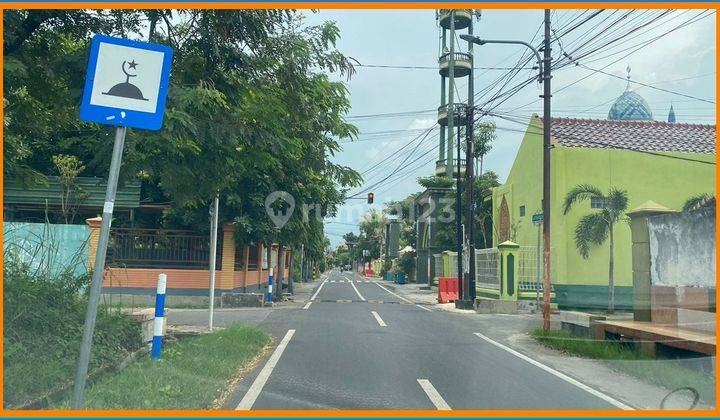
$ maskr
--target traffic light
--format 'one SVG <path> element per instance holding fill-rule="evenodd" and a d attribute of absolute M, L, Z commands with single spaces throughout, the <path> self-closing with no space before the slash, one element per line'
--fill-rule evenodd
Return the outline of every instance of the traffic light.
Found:
<path fill-rule="evenodd" d="M 367 203 L 369 204 L 373 204 L 374 200 L 374 193 L 368 193 L 367 198 Z"/>

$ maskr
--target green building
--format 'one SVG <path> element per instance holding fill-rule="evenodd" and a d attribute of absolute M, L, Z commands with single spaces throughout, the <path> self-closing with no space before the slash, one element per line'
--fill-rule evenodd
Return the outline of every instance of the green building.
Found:
<path fill-rule="evenodd" d="M 567 191 L 579 184 L 590 184 L 605 192 L 612 187 L 626 190 L 629 198 L 628 212 L 649 201 L 677 211 L 689 197 L 702 193 L 715 194 L 716 129 L 714 125 L 691 124 L 653 121 L 645 100 L 627 90 L 612 107 L 607 120 L 566 118 L 553 118 L 551 130 L 551 236 L 552 280 L 560 308 L 607 308 L 609 247 L 607 241 L 602 245 L 592 247 L 588 260 L 582 258 L 575 246 L 574 229 L 581 217 L 603 206 L 596 200 L 576 204 L 566 216 L 562 212 L 562 203 Z M 537 246 L 539 231 L 531 220 L 533 215 L 541 212 L 542 179 L 542 141 L 543 121 L 533 114 L 505 184 L 493 190 L 494 246 L 509 239 L 523 246 Z M 629 224 L 622 221 L 615 225 L 615 264 L 616 308 L 632 308 L 631 234 Z M 671 122 L 676 118 L 673 111 Z"/>

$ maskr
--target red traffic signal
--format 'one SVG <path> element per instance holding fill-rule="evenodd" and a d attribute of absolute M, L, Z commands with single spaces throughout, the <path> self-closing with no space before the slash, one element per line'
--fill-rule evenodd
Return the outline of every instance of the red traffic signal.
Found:
<path fill-rule="evenodd" d="M 368 193 L 367 198 L 367 203 L 369 204 L 373 204 L 374 200 L 374 194 L 372 193 Z"/>

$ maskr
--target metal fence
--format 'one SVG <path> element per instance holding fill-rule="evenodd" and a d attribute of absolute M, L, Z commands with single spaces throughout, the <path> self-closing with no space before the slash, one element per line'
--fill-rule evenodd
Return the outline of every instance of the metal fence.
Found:
<path fill-rule="evenodd" d="M 542 264 L 542 253 L 538 254 L 537 247 L 531 246 L 521 246 L 519 250 L 519 259 L 518 278 L 520 291 L 543 291 Z M 554 248 L 551 248 L 551 257 L 554 262 Z"/>
<path fill-rule="evenodd" d="M 434 273 L 434 277 L 443 277 L 444 275 L 444 271 L 442 254 L 435 254 L 433 255 L 434 261 L 434 266 L 435 268 Z"/>
<path fill-rule="evenodd" d="M 475 251 L 476 257 L 476 282 L 477 286 L 487 288 L 499 290 L 500 286 L 500 277 L 499 266 L 500 256 L 497 248 L 489 248 L 487 249 L 480 249 Z"/>
<path fill-rule="evenodd" d="M 458 278 L 457 269 L 457 263 L 458 265 L 457 258 L 457 253 L 450 253 L 449 256 L 449 265 L 450 277 Z"/>
<path fill-rule="evenodd" d="M 111 266 L 133 268 L 170 268 L 207 269 L 209 264 L 210 248 L 210 240 L 209 235 L 199 235 L 195 232 L 154 229 L 133 229 L 119 228 L 112 229 L 108 251 L 108 260 Z M 216 269 L 221 270 L 222 236 L 218 234 Z"/>

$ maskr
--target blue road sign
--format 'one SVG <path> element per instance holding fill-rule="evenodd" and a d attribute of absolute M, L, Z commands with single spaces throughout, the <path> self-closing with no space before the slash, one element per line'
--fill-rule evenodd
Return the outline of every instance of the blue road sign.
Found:
<path fill-rule="evenodd" d="M 537 224 L 539 224 L 543 222 L 543 214 L 539 213 L 538 213 L 532 215 L 532 223 Z"/>
<path fill-rule="evenodd" d="M 166 46 L 100 35 L 95 35 L 92 40 L 84 91 L 80 111 L 81 120 L 89 122 L 151 130 L 161 129 L 169 83 L 173 49 Z"/>

